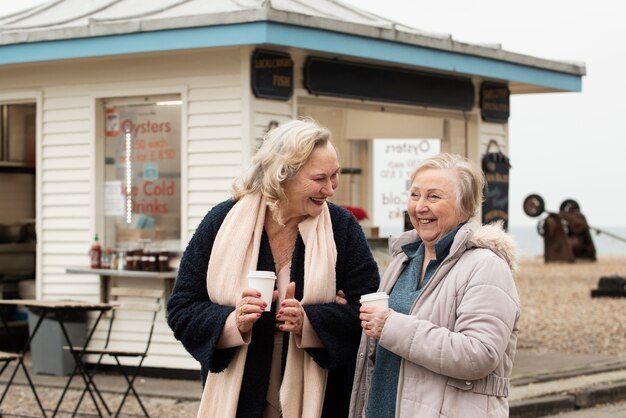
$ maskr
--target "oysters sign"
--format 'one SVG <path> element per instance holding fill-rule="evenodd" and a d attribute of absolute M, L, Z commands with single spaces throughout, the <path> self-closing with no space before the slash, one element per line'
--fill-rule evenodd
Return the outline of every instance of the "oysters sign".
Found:
<path fill-rule="evenodd" d="M 379 227 L 380 236 L 385 237 L 403 232 L 404 228 L 404 213 L 407 207 L 408 193 L 410 186 L 410 175 L 419 162 L 440 152 L 440 139 L 373 139 L 373 224 Z"/>

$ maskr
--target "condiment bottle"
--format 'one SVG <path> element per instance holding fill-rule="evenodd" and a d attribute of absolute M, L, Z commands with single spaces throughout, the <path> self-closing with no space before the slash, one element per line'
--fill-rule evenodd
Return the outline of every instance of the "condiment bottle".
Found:
<path fill-rule="evenodd" d="M 117 269 L 117 262 L 118 264 L 117 257 L 117 253 L 116 251 L 112 251 L 111 248 L 107 248 L 106 252 L 109 254 L 109 268 L 112 269 Z"/>
<path fill-rule="evenodd" d="M 101 262 L 102 250 L 98 240 L 98 236 L 99 235 L 95 234 L 95 238 L 90 250 L 90 267 L 96 269 L 101 268 Z"/>
<path fill-rule="evenodd" d="M 169 271 L 169 252 L 165 250 L 161 250 L 158 254 L 158 270 L 161 272 L 165 272 Z"/>
<path fill-rule="evenodd" d="M 105 252 L 102 254 L 101 259 L 101 264 L 100 268 L 105 269 L 110 269 L 111 263 L 110 265 L 111 257 L 111 250 L 110 248 L 106 248 Z"/>
<path fill-rule="evenodd" d="M 116 268 L 119 270 L 124 270 L 126 267 L 127 269 L 126 260 L 127 256 L 125 252 L 121 250 L 118 253 L 117 260 L 117 264 Z"/>

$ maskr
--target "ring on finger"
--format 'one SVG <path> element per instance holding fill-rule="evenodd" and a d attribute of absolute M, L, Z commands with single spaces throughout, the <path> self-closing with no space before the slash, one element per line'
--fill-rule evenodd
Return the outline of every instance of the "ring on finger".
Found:
<path fill-rule="evenodd" d="M 245 314 L 244 310 L 244 306 L 242 306 L 244 305 L 240 306 L 239 311 L 240 316 L 244 316 Z"/>

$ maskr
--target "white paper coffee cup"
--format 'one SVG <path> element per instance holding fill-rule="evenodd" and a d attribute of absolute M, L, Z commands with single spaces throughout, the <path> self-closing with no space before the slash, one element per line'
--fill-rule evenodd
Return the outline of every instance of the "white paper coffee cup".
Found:
<path fill-rule="evenodd" d="M 268 304 L 266 305 L 265 311 L 271 311 L 272 297 L 276 279 L 275 273 L 271 271 L 250 271 L 248 275 L 248 287 L 258 290 L 261 294 L 261 299 Z"/>
<path fill-rule="evenodd" d="M 368 306 L 373 306 L 377 307 L 388 308 L 388 300 L 389 296 L 384 292 L 375 292 L 377 293 L 372 293 L 364 295 L 360 298 L 361 305 Z"/>

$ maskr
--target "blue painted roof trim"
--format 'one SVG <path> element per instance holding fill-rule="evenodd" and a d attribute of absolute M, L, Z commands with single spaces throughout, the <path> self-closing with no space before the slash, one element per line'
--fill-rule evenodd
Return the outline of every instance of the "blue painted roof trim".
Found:
<path fill-rule="evenodd" d="M 258 22 L 146 32 L 138 32 L 130 34 L 28 43 L 0 46 L 0 65 L 93 57 L 174 50 L 243 45 L 275 45 L 298 48 L 326 53 L 364 58 L 449 72 L 458 74 L 513 81 L 565 91 L 582 91 L 582 76 L 574 75 L 481 57 L 433 49 L 407 44 L 331 31 L 264 21 Z"/>

